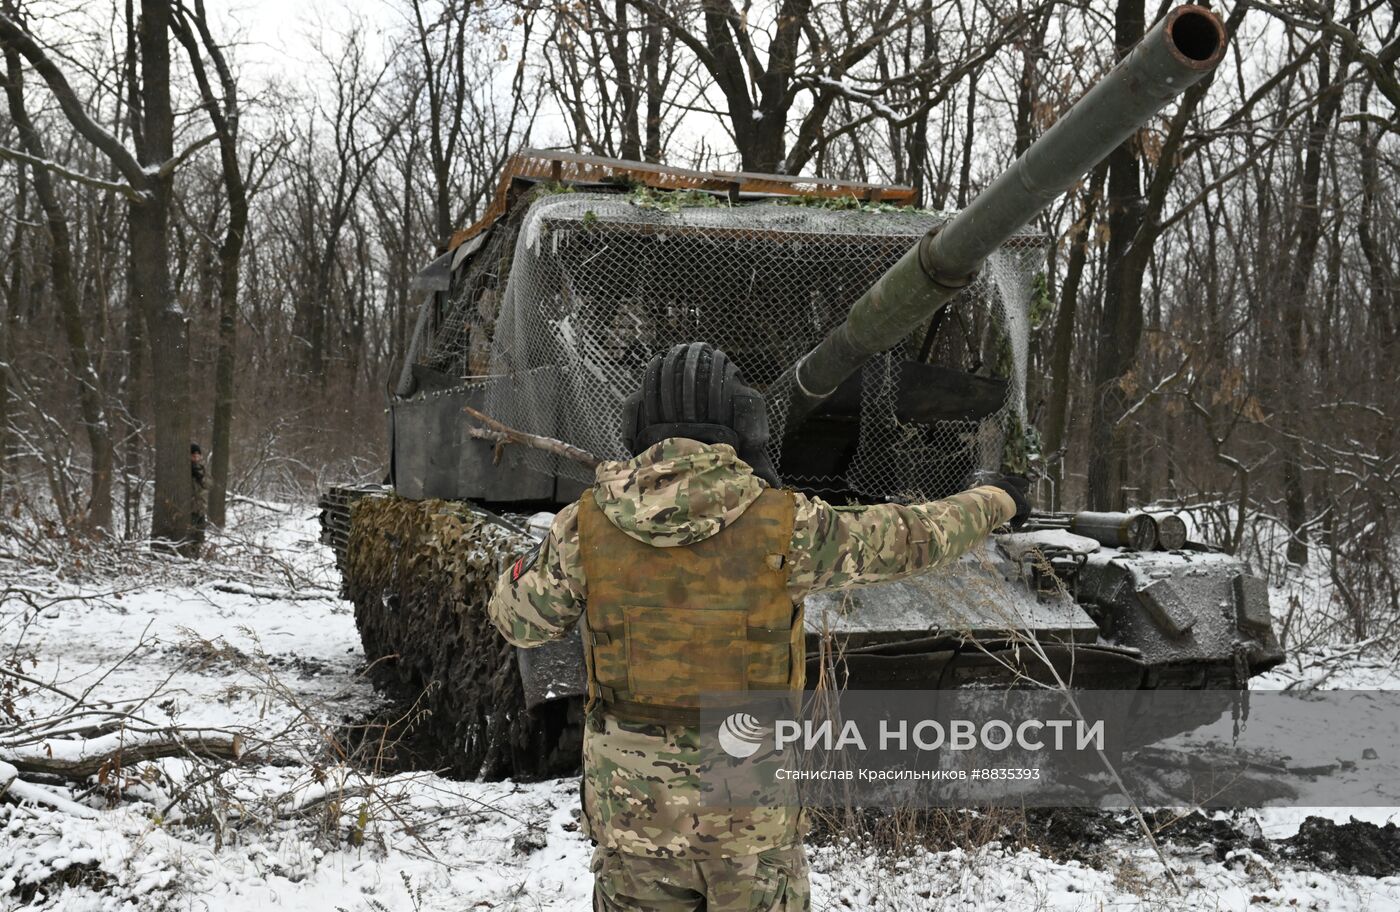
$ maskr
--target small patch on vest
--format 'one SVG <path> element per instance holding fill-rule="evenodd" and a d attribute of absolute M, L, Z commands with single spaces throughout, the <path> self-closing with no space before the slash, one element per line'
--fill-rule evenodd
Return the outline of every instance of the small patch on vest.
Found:
<path fill-rule="evenodd" d="M 781 570 L 785 563 L 786 557 L 782 554 L 770 554 L 766 556 L 765 561 L 768 567 L 773 570 Z"/>
<path fill-rule="evenodd" d="M 511 579 L 512 583 L 516 583 L 525 572 L 533 568 L 538 558 L 543 542 L 535 546 L 531 551 L 516 560 L 512 566 L 511 571 Z"/>

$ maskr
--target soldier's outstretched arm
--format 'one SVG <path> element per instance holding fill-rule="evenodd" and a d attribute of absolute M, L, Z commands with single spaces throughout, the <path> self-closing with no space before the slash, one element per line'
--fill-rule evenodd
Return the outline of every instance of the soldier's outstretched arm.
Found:
<path fill-rule="evenodd" d="M 535 550 L 517 560 L 499 577 L 488 607 L 489 616 L 502 635 L 515 646 L 532 647 L 562 636 L 578 619 L 583 610 L 586 590 L 578 548 L 577 504 L 564 508 L 556 517 L 546 537 Z"/>
<path fill-rule="evenodd" d="M 797 494 L 789 585 L 794 594 L 886 581 L 909 575 L 954 559 L 984 540 L 992 530 L 1012 519 L 1017 507 L 1011 496 L 996 486 L 981 486 L 941 500 L 912 505 L 888 504 L 833 506 L 818 498 Z"/>

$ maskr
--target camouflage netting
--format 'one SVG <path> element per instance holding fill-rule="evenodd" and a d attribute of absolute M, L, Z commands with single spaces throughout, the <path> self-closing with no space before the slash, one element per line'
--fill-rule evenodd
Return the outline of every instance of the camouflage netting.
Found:
<path fill-rule="evenodd" d="M 430 740 L 433 755 L 452 765 L 451 772 L 464 777 L 500 778 L 519 766 L 515 757 L 538 754 L 539 723 L 527 713 L 512 649 L 490 623 L 485 610 L 499 571 L 533 543 L 475 515 L 463 504 L 437 500 L 414 501 L 388 496 L 371 496 L 354 502 L 350 535 L 342 562 L 344 595 L 353 602 L 365 650 L 380 683 L 399 686 L 410 703 L 421 695 L 429 715 L 416 733 Z M 569 756 L 565 765 L 576 765 L 577 756 Z"/>
<path fill-rule="evenodd" d="M 811 490 L 847 490 L 877 498 L 935 497 L 951 493 L 974 468 L 997 468 L 1007 436 L 1023 426 L 1028 302 L 1046 253 L 1043 237 L 1015 236 L 988 262 L 977 282 L 948 307 L 930 346 L 922 329 L 895 350 L 876 357 L 864 368 L 858 447 L 844 477 L 805 477 L 784 466 L 776 443 L 782 438 L 786 398 L 771 384 L 844 317 L 852 303 L 927 230 L 947 220 L 944 214 L 834 200 L 767 200 L 732 206 L 708 194 L 635 190 L 629 193 L 536 191 L 523 196 L 459 263 L 450 294 L 419 349 L 421 363 L 441 374 L 485 389 L 486 412 L 520 430 L 565 440 L 608 459 L 625 455 L 617 424 L 622 399 L 637 386 L 648 358 L 676 343 L 704 339 L 734 357 L 752 384 L 770 393 L 775 464 L 788 482 Z M 895 416 L 896 381 L 905 360 L 919 360 L 1007 382 L 1004 404 L 986 419 L 907 423 Z M 589 471 L 539 451 L 526 455 L 532 468 L 590 482 Z"/>

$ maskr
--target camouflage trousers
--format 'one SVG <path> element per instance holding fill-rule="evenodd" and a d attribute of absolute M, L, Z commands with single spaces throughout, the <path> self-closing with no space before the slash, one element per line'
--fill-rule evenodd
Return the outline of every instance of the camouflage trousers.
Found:
<path fill-rule="evenodd" d="M 188 537 L 180 547 L 180 552 L 187 557 L 198 557 L 203 548 L 206 539 L 207 519 L 205 514 L 193 512 L 190 515 L 190 524 Z"/>
<path fill-rule="evenodd" d="M 786 847 L 769 849 L 759 853 L 704 860 L 662 859 L 598 847 L 593 857 L 594 891 L 594 912 L 807 912 L 810 908 L 807 861 L 801 843 Z"/>

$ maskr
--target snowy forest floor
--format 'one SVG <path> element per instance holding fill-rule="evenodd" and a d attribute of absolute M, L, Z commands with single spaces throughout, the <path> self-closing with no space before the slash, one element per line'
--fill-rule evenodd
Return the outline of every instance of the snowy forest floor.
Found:
<path fill-rule="evenodd" d="M 388 772 L 374 727 L 354 731 L 347 723 L 394 714 L 369 684 L 350 606 L 336 597 L 337 577 L 310 507 L 239 503 L 229 534 L 216 540 L 210 561 L 153 561 L 134 552 L 45 559 L 0 557 L 0 662 L 17 674 L 0 681 L 0 711 L 9 705 L 24 718 L 62 712 L 78 697 L 153 724 L 244 732 L 241 758 L 171 757 L 101 771 L 83 788 L 21 773 L 51 800 L 0 803 L 0 909 L 100 909 L 579 910 L 589 908 L 591 849 L 576 824 L 577 786 L 572 778 L 528 784 L 451 781 L 428 772 Z M 1171 891 L 1156 855 L 1124 817 L 1092 811 L 1030 817 L 1016 834 L 892 857 L 853 843 L 810 847 L 814 910 L 1056 909 L 1400 909 L 1400 841 L 1395 828 L 1323 831 L 1321 847 L 1298 808 L 1195 817 L 1159 833 L 1184 895 Z M 1297 655 L 1255 685 L 1400 688 L 1400 672 L 1376 652 L 1335 648 Z M 1387 824 L 1400 809 L 1322 809 L 1319 817 Z M 0 717 L 0 741 L 12 720 Z"/>

